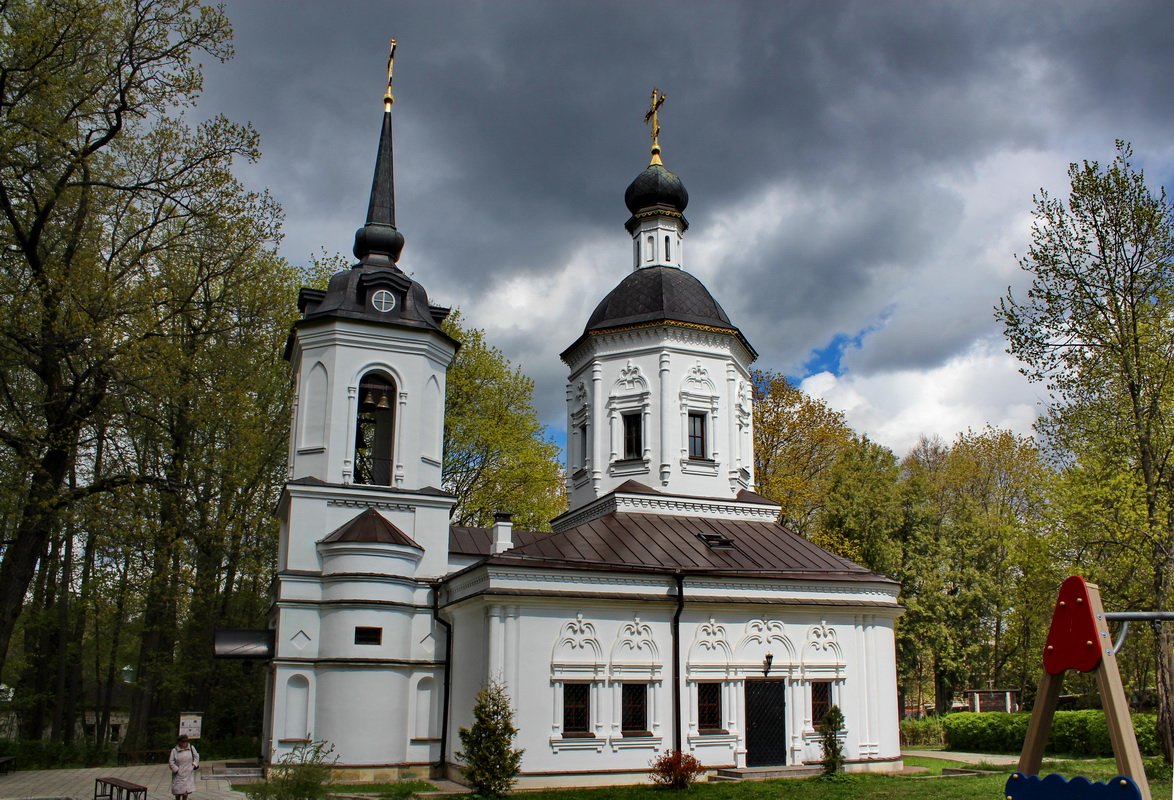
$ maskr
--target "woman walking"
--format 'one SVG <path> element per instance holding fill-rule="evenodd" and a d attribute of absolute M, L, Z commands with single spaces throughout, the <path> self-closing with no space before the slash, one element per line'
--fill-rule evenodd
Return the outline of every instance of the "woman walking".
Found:
<path fill-rule="evenodd" d="M 176 800 L 186 800 L 195 789 L 195 782 L 194 773 L 199 767 L 199 755 L 195 748 L 190 743 L 187 735 L 182 734 L 178 737 L 177 744 L 170 753 L 169 764 L 173 776 L 172 780 L 171 791 Z"/>

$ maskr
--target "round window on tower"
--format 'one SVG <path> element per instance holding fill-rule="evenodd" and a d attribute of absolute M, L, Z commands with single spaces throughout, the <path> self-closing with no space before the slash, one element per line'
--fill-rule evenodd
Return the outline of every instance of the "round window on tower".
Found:
<path fill-rule="evenodd" d="M 380 289 L 372 294 L 371 299 L 371 304 L 374 309 L 381 313 L 387 313 L 394 309 L 396 304 L 396 300 L 395 296 L 391 291 L 384 289 Z"/>

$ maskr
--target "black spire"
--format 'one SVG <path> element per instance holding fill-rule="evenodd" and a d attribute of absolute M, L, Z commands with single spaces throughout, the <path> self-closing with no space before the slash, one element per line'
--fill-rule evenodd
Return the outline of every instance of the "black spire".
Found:
<path fill-rule="evenodd" d="M 397 262 L 404 245 L 404 237 L 395 227 L 393 148 L 391 104 L 385 102 L 385 110 L 365 226 L 356 231 L 353 253 L 364 266 L 386 266 Z"/>

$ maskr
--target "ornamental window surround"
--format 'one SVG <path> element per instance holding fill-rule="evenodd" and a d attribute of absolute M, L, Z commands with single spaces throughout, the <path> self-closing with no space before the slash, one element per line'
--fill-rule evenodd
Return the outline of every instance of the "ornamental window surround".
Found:
<path fill-rule="evenodd" d="M 681 425 L 680 432 L 680 456 L 682 470 L 687 473 L 710 475 L 717 475 L 720 454 L 714 434 L 719 430 L 719 417 L 720 399 L 714 382 L 710 379 L 708 370 L 699 361 L 688 372 L 681 383 L 680 398 Z"/>
<path fill-rule="evenodd" d="M 609 474 L 617 475 L 647 472 L 651 458 L 651 448 L 648 434 L 651 428 L 651 395 L 648 382 L 639 367 L 629 360 L 621 370 L 614 384 L 607 404 L 610 430 L 610 445 Z"/>

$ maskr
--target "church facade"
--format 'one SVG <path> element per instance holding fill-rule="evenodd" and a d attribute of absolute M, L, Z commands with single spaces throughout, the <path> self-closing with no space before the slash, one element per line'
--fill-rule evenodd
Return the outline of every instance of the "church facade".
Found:
<path fill-rule="evenodd" d="M 893 624 L 900 613 L 896 583 L 819 548 L 776 523 L 779 507 L 755 493 L 750 366 L 758 354 L 704 286 L 685 269 L 686 190 L 661 161 L 654 92 L 652 158 L 625 192 L 633 259 L 627 275 L 604 297 L 566 351 L 568 511 L 552 522 L 553 533 L 515 531 L 504 512 L 491 529 L 450 527 L 453 497 L 440 489 L 446 370 L 460 346 L 439 327 L 447 312 L 397 266 L 404 240 L 395 226 L 391 96 L 389 84 L 366 223 L 356 232 L 354 267 L 333 276 L 326 290 L 303 290 L 286 353 L 294 371 L 296 398 L 290 436 L 289 476 L 279 508 L 281 524 L 265 719 L 265 757 L 270 764 L 311 740 L 333 744 L 338 769 L 371 779 L 444 773 L 459 780 L 459 728 L 471 724 L 475 694 L 490 680 L 503 683 L 511 698 L 523 756 L 520 787 L 645 781 L 650 760 L 669 748 L 691 753 L 708 767 L 802 766 L 820 759 L 816 725 L 833 703 L 844 712 L 847 769 L 888 770 L 900 768 Z"/>

